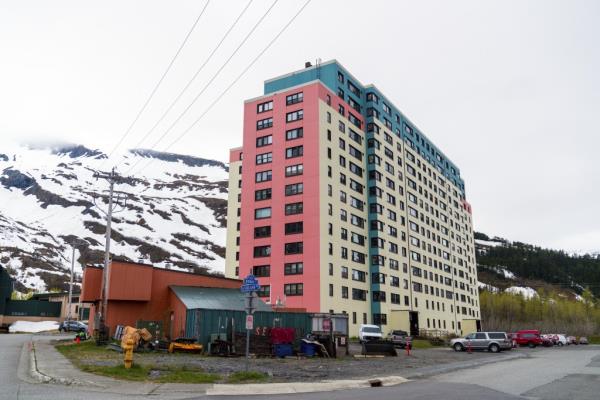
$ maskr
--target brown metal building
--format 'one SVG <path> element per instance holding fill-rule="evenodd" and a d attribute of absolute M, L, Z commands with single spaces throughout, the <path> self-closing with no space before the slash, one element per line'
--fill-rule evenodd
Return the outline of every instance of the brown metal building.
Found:
<path fill-rule="evenodd" d="M 163 336 L 173 338 L 184 335 L 186 319 L 186 307 L 169 286 L 183 286 L 240 289 L 241 280 L 194 274 L 186 272 L 164 269 L 145 264 L 119 261 L 110 262 L 108 273 L 108 304 L 105 316 L 106 322 L 112 336 L 117 325 L 126 325 L 135 326 L 140 321 L 153 321 L 161 323 L 163 330 Z M 84 269 L 82 287 L 81 302 L 91 303 L 89 326 L 90 330 L 94 330 L 94 317 L 101 298 L 101 292 L 103 276 L 103 267 L 88 266 Z"/>

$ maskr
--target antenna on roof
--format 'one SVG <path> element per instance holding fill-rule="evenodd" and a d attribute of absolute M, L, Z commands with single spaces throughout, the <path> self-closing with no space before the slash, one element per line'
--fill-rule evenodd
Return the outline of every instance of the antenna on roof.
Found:
<path fill-rule="evenodd" d="M 322 58 L 317 58 L 316 61 L 316 67 L 317 79 L 320 79 L 321 60 L 321 59 Z"/>

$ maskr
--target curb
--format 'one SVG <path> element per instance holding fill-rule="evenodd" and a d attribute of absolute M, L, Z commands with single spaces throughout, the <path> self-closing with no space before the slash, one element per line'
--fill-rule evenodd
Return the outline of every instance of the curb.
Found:
<path fill-rule="evenodd" d="M 259 395 L 288 394 L 318 392 L 374 387 L 389 386 L 393 386 L 410 381 L 402 376 L 387 376 L 375 378 L 355 380 L 340 380 L 322 381 L 310 384 L 305 382 L 271 383 L 272 384 L 247 384 L 243 385 L 221 384 L 216 384 L 211 388 L 206 390 L 206 395 L 219 395 L 238 396 Z"/>
<path fill-rule="evenodd" d="M 55 377 L 47 375 L 39 371 L 37 365 L 37 361 L 35 353 L 35 346 L 32 340 L 28 345 L 29 347 L 30 362 L 29 365 L 29 375 L 35 380 L 39 383 L 52 384 L 59 384 L 67 386 L 91 386 L 99 388 L 103 386 L 101 386 L 92 382 L 87 382 L 70 379 L 59 377 Z"/>

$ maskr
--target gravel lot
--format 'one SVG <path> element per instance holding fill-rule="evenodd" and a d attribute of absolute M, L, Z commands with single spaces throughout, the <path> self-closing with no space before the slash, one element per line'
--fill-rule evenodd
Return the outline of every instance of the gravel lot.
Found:
<path fill-rule="evenodd" d="M 361 358 L 357 359 L 351 356 L 334 359 L 313 358 L 301 359 L 291 359 L 261 358 L 249 360 L 249 369 L 265 373 L 271 377 L 270 382 L 302 381 L 336 379 L 350 379 L 392 375 L 406 376 L 416 372 L 420 369 L 438 366 L 442 364 L 489 359 L 500 359 L 506 357 L 510 352 L 495 354 L 484 352 L 477 352 L 470 354 L 465 352 L 457 353 L 448 348 L 433 348 L 411 350 L 411 355 L 407 356 L 404 350 L 398 349 L 398 357 L 372 358 Z M 206 372 L 215 373 L 225 376 L 237 371 L 243 371 L 246 367 L 246 360 L 242 358 L 231 358 L 211 357 L 189 354 L 145 353 L 135 353 L 133 362 L 145 365 L 158 367 L 185 366 L 192 368 L 201 368 Z M 114 351 L 109 350 L 79 359 L 80 363 L 90 365 L 102 365 L 107 366 L 119 364 L 122 360 L 122 355 Z M 351 353 L 360 353 L 359 345 L 351 345 Z"/>

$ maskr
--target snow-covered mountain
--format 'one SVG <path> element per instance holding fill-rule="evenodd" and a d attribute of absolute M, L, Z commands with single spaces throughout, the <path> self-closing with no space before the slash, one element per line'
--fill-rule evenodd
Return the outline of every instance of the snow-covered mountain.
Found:
<path fill-rule="evenodd" d="M 82 238 L 86 243 L 76 245 L 75 271 L 80 274 L 84 263 L 102 263 L 103 258 L 105 223 L 103 215 L 94 204 L 94 198 L 100 207 L 106 208 L 108 183 L 93 176 L 98 171 L 107 171 L 114 164 L 125 179 L 115 185 L 115 192 L 126 200 L 123 212 L 113 215 L 111 253 L 116 257 L 137 261 L 141 259 L 158 266 L 201 272 L 224 272 L 228 166 L 220 162 L 189 156 L 138 149 L 128 151 L 109 160 L 103 152 L 76 145 L 15 146 L 10 148 L 2 144 L 0 148 L 0 263 L 11 271 L 19 290 L 65 288 L 70 268 L 71 252 L 70 243 Z"/>

